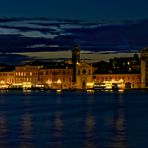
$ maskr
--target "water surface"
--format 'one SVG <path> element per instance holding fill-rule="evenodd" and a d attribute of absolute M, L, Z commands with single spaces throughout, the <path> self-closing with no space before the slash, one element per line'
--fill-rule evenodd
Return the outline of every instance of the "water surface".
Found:
<path fill-rule="evenodd" d="M 59 93 L 53 92 L 18 92 L 20 91 L 6 92 L 1 91 L 0 94 L 0 148 L 148 148 L 148 143 L 147 139 L 148 135 L 148 92 L 140 91 L 134 91 L 119 93 L 121 92 L 97 92 L 93 93 L 81 92 L 63 92 Z"/>

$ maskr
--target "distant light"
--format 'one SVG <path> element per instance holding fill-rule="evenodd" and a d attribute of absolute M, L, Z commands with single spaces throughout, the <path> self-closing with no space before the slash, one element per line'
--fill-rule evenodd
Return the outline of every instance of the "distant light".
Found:
<path fill-rule="evenodd" d="M 87 92 L 90 93 L 94 93 L 94 90 L 90 89 L 87 89 Z"/>
<path fill-rule="evenodd" d="M 55 90 L 58 92 L 56 93 L 61 93 L 62 90 L 60 89 Z"/>
<path fill-rule="evenodd" d="M 59 79 L 58 78 L 57 84 L 61 84 L 61 80 Z"/>
<path fill-rule="evenodd" d="M 27 88 L 31 88 L 32 87 L 32 83 L 30 82 L 23 82 L 22 85 L 24 89 Z"/>
<path fill-rule="evenodd" d="M 92 82 L 86 84 L 88 88 L 93 88 L 94 84 L 93 82 L 91 83 Z"/>
<path fill-rule="evenodd" d="M 49 85 L 53 82 L 50 80 L 48 80 L 47 83 Z"/>
<path fill-rule="evenodd" d="M 6 83 L 2 80 L 0 82 L 2 84 Z"/>
<path fill-rule="evenodd" d="M 130 65 L 130 62 L 127 62 L 128 65 Z"/>

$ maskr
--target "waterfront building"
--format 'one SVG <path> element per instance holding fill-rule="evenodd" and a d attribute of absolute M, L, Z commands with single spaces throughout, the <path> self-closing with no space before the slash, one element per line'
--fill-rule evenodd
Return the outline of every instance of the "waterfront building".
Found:
<path fill-rule="evenodd" d="M 81 47 L 77 46 L 73 48 L 72 51 L 72 56 L 73 72 L 73 85 L 75 89 L 83 89 L 92 88 L 93 86 L 92 82 L 93 70 L 92 64 L 89 64 L 84 61 L 80 59 L 80 48 Z"/>
<path fill-rule="evenodd" d="M 108 62 L 103 61 L 93 64 L 88 63 L 80 58 L 80 50 L 79 46 L 75 46 L 72 50 L 72 58 L 62 62 L 31 62 L 23 65 L 15 66 L 15 68 L 6 70 L 6 68 L 2 68 L 0 71 L 0 82 L 1 88 L 7 84 L 7 86 L 12 87 L 18 86 L 22 88 L 43 87 L 49 89 L 92 89 L 99 86 L 103 88 L 111 88 L 116 87 L 124 89 L 129 88 L 135 89 L 136 88 L 144 88 L 148 86 L 148 76 L 147 72 L 148 66 L 147 65 L 148 54 L 146 49 L 142 50 L 141 55 L 141 75 L 139 68 L 139 59 L 135 56 L 131 58 L 117 58 Z"/>
<path fill-rule="evenodd" d="M 75 84 L 77 89 L 83 89 L 92 88 L 93 86 L 92 80 L 93 76 L 93 69 L 92 65 L 87 63 L 83 61 L 82 61 L 78 63 L 77 62 L 76 69 L 76 84 Z"/>
<path fill-rule="evenodd" d="M 93 77 L 94 86 L 97 87 L 103 87 L 107 89 L 112 89 L 113 87 L 117 87 L 123 89 L 128 89 L 133 88 L 131 89 L 136 89 L 140 88 L 141 77 L 140 74 L 94 74 Z"/>
<path fill-rule="evenodd" d="M 140 73 L 140 57 L 139 59 L 138 54 L 134 54 L 133 57 L 122 57 L 116 58 L 116 57 L 112 59 L 109 60 L 109 64 L 110 70 L 112 70 L 113 73 Z"/>
<path fill-rule="evenodd" d="M 145 48 L 141 50 L 141 88 L 148 88 L 148 48 Z"/>
<path fill-rule="evenodd" d="M 39 70 L 39 82 L 45 86 L 46 88 L 53 89 L 72 89 L 73 87 L 72 83 L 73 69 L 70 67 L 66 66 L 66 67 L 61 66 L 59 67 L 54 67 L 50 68 L 52 67 L 47 68 L 43 68 Z"/>
<path fill-rule="evenodd" d="M 111 59 L 110 58 L 109 62 L 102 61 L 92 64 L 96 67 L 96 71 L 93 73 L 93 77 L 94 87 L 111 89 L 113 88 L 130 89 L 130 88 L 135 89 L 141 88 L 141 83 L 140 64 L 140 59 L 136 53 L 133 57 L 123 57 Z"/>
<path fill-rule="evenodd" d="M 7 88 L 11 85 L 15 83 L 15 75 L 14 71 L 0 71 L 0 89 L 3 88 Z"/>
<path fill-rule="evenodd" d="M 41 66 L 32 65 L 31 63 L 29 64 L 22 65 L 20 66 L 16 66 L 15 69 L 14 74 L 15 72 L 15 85 L 19 85 L 25 88 L 25 87 L 29 87 L 36 86 L 39 82 L 39 68 L 40 70 Z"/>

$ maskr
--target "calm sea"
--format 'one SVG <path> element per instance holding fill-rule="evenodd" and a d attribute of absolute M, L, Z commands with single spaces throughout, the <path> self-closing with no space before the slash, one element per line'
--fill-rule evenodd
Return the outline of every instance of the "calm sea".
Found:
<path fill-rule="evenodd" d="M 55 92 L 15 92 L 2 92 L 0 94 L 0 148 L 148 148 L 148 92 L 143 91 L 117 92 L 97 92 L 93 93 L 81 92 L 63 92 L 59 93 Z"/>

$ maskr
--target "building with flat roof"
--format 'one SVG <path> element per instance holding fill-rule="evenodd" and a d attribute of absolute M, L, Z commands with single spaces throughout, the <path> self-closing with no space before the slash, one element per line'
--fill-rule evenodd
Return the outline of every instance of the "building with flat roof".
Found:
<path fill-rule="evenodd" d="M 49 89 L 92 89 L 96 87 L 102 87 L 107 89 L 111 89 L 114 87 L 125 89 L 129 89 L 144 88 L 148 87 L 148 50 L 144 48 L 141 52 L 141 74 L 140 71 L 140 64 L 139 60 L 136 56 L 128 58 L 115 58 L 110 60 L 110 62 L 100 62 L 92 64 L 86 62 L 80 58 L 80 46 L 75 46 L 72 50 L 72 58 L 67 61 L 59 62 L 32 62 L 22 65 L 17 66 L 13 69 L 6 70 L 4 68 L 0 70 L 0 87 L 2 88 L 7 85 L 7 87 L 12 87 L 18 86 L 23 88 L 42 87 Z"/>
<path fill-rule="evenodd" d="M 148 88 L 148 48 L 143 48 L 145 49 L 142 49 L 140 55 L 141 53 L 141 88 Z"/>

